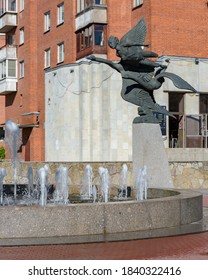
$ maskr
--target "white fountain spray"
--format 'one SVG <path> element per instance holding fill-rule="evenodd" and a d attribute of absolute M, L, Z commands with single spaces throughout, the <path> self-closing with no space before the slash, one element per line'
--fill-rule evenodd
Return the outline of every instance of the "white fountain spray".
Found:
<path fill-rule="evenodd" d="M 128 172 L 128 168 L 126 164 L 124 164 L 123 163 L 122 168 L 120 175 L 119 182 L 119 187 L 120 191 L 119 196 L 121 198 L 127 198 L 127 188 Z"/>
<path fill-rule="evenodd" d="M 4 178 L 7 174 L 6 170 L 4 168 L 0 168 L 0 205 L 3 205 L 3 180 Z"/>
<path fill-rule="evenodd" d="M 56 181 L 55 185 L 54 198 L 54 202 L 59 203 L 66 204 L 68 203 L 69 189 L 69 188 L 68 169 L 65 167 L 58 167 L 56 171 L 55 181 Z"/>
<path fill-rule="evenodd" d="M 94 204 L 97 200 L 97 186 L 95 185 L 92 186 L 92 192 L 93 202 Z"/>
<path fill-rule="evenodd" d="M 99 167 L 98 171 L 101 179 L 101 190 L 102 202 L 103 200 L 106 204 L 108 202 L 109 192 L 109 175 L 108 170 L 107 168 Z"/>
<path fill-rule="evenodd" d="M 86 198 L 88 199 L 92 197 L 93 193 L 92 186 L 92 182 L 93 176 L 92 167 L 90 165 L 86 165 L 83 177 L 82 176 L 82 181 L 81 194 L 82 198 Z"/>
<path fill-rule="evenodd" d="M 8 120 L 5 125 L 5 141 L 8 146 L 9 150 L 10 153 L 13 158 L 13 162 L 14 178 L 14 202 L 16 201 L 17 189 L 17 162 L 18 164 L 17 152 L 19 149 L 22 143 L 20 139 L 20 130 L 16 123 L 15 124 L 12 120 Z"/>
<path fill-rule="evenodd" d="M 33 193 L 34 188 L 33 185 L 33 171 L 32 167 L 29 167 L 28 170 L 27 174 L 28 182 L 28 197 L 30 198 L 32 193 Z"/>
<path fill-rule="evenodd" d="M 47 172 L 44 167 L 42 168 L 41 168 L 37 170 L 38 180 L 38 190 L 40 194 L 39 203 L 41 206 L 45 206 L 47 203 L 47 187 L 46 183 L 47 179 Z"/>
<path fill-rule="evenodd" d="M 148 186 L 147 181 L 147 167 L 145 166 L 142 168 L 140 168 L 138 174 L 136 182 L 136 199 L 139 200 L 147 199 L 147 190 Z"/>

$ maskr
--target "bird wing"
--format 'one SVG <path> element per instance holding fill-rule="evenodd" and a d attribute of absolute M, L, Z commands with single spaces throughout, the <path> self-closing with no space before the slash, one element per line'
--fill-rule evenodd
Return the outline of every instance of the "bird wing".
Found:
<path fill-rule="evenodd" d="M 123 36 L 120 40 L 120 45 L 126 47 L 124 46 L 139 45 L 143 45 L 146 35 L 146 25 L 144 19 L 142 18 L 134 27 Z"/>
<path fill-rule="evenodd" d="M 189 90 L 193 92 L 197 92 L 190 84 L 177 75 L 172 73 L 165 72 L 161 72 L 161 73 L 155 76 L 155 77 L 157 80 L 164 77 L 164 78 L 168 78 L 172 80 L 173 84 L 178 88 L 180 89 L 184 89 Z"/>

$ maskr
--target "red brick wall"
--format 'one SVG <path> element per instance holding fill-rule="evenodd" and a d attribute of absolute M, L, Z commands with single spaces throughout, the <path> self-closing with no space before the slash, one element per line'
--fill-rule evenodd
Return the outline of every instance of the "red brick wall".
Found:
<path fill-rule="evenodd" d="M 187 56 L 190 57 L 208 57 L 208 27 L 207 22 L 208 8 L 207 1 L 201 0 L 194 1 L 186 0 L 167 0 L 163 1 L 157 0 L 145 0 L 142 8 L 137 9 L 133 12 L 134 22 L 138 14 L 139 17 L 144 15 L 145 20 L 147 21 L 148 33 L 147 38 L 149 37 L 151 45 L 151 49 L 161 55 Z"/>

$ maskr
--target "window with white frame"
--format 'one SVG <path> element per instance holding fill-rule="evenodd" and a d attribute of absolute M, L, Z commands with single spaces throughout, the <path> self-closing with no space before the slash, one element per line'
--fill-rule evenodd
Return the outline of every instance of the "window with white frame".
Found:
<path fill-rule="evenodd" d="M 21 28 L 20 31 L 20 45 L 23 44 L 24 44 L 24 28 Z"/>
<path fill-rule="evenodd" d="M 51 52 L 50 48 L 49 48 L 45 50 L 45 68 L 46 68 L 50 67 L 51 61 L 50 62 L 51 58 Z"/>
<path fill-rule="evenodd" d="M 0 80 L 1 80 L 6 78 L 6 60 L 5 60 L 1 62 L 0 63 Z"/>
<path fill-rule="evenodd" d="M 19 76 L 20 78 L 24 78 L 24 61 L 20 61 L 19 66 L 20 72 Z"/>
<path fill-rule="evenodd" d="M 60 63 L 64 61 L 64 43 L 62 43 L 64 42 L 60 43 L 56 46 L 58 46 L 58 63 Z"/>
<path fill-rule="evenodd" d="M 20 0 L 20 11 L 24 10 L 24 0 Z"/>
<path fill-rule="evenodd" d="M 16 78 L 17 74 L 16 67 L 16 60 L 12 60 L 8 59 L 8 60 L 1 61 L 0 64 L 0 80 L 7 78 Z"/>
<path fill-rule="evenodd" d="M 16 76 L 16 60 L 7 60 L 8 66 L 8 77 L 12 77 L 15 78 Z"/>
<path fill-rule="evenodd" d="M 143 0 L 133 0 L 133 7 L 135 7 L 139 6 L 143 4 Z"/>
<path fill-rule="evenodd" d="M 0 15 L 1 15 L 7 12 L 17 12 L 17 0 L 0 0 Z"/>
<path fill-rule="evenodd" d="M 49 11 L 45 13 L 44 16 L 44 26 L 45 24 L 44 28 L 45 33 L 46 32 L 50 30 L 50 11 Z"/>
<path fill-rule="evenodd" d="M 64 3 L 62 3 L 57 6 L 58 8 L 58 22 L 57 23 L 58 25 L 63 23 L 64 21 Z"/>

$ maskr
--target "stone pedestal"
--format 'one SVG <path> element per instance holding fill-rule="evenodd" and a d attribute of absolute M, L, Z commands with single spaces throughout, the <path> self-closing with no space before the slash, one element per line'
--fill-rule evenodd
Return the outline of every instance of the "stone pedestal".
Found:
<path fill-rule="evenodd" d="M 133 123 L 133 152 L 132 156 L 133 162 L 133 181 L 135 185 L 138 174 L 138 170 L 146 165 L 147 169 L 148 187 L 153 188 L 173 188 L 173 184 L 170 173 L 169 164 L 167 158 L 159 124 L 143 123 Z"/>

